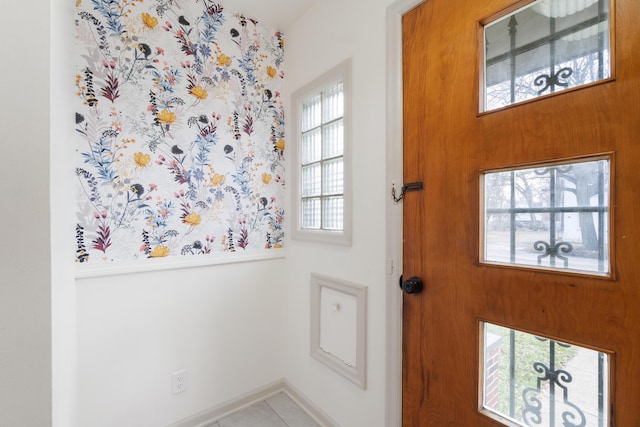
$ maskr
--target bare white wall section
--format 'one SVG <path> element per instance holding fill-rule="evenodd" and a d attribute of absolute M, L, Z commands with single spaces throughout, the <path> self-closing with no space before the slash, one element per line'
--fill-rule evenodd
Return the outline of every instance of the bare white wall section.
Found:
<path fill-rule="evenodd" d="M 275 381 L 283 377 L 281 365 L 282 280 L 283 260 L 239 264 L 83 279 L 78 281 L 78 328 L 79 426 L 105 427 L 116 426 L 157 427 L 180 420 Z M 188 390 L 174 396 L 171 387 L 171 373 L 183 369 L 188 371 Z"/>
<path fill-rule="evenodd" d="M 49 4 L 45 2 L 35 7 L 31 2 L 2 1 L 2 15 L 8 17 L 0 28 L 2 67 L 0 72 L 3 100 L 0 117 L 2 155 L 3 161 L 0 170 L 0 194 L 2 201 L 0 220 L 2 227 L 0 252 L 0 426 L 47 426 L 51 424 L 51 304 L 49 196 L 49 82 L 48 76 L 50 15 Z"/>
<path fill-rule="evenodd" d="M 285 370 L 286 378 L 344 427 L 369 426 L 385 426 L 385 316 L 387 265 L 385 257 L 386 236 L 385 231 L 387 191 L 386 174 L 385 90 L 386 80 L 385 50 L 386 42 L 386 10 L 391 0 L 357 0 L 351 1 L 327 0 L 316 4 L 286 31 L 287 91 L 291 93 L 347 58 L 352 58 L 352 125 L 353 235 L 351 248 L 294 241 L 288 241 L 287 300 Z M 362 284 L 368 287 L 367 390 L 362 390 L 309 356 L 309 281 L 312 272 Z M 293 144 L 292 123 L 287 123 L 288 143 Z"/>

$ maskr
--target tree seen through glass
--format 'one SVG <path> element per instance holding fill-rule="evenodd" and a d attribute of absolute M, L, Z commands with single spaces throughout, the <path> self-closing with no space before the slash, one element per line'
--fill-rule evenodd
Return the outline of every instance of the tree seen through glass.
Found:
<path fill-rule="evenodd" d="M 484 174 L 485 227 L 484 261 L 491 262 L 538 266 L 543 268 L 560 269 L 607 274 L 609 270 L 608 258 L 609 159 L 594 160 L 526 169 L 510 170 Z"/>

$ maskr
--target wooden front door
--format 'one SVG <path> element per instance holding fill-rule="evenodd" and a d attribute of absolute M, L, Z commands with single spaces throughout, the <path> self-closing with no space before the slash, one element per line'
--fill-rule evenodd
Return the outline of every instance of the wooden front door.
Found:
<path fill-rule="evenodd" d="M 499 399 L 515 399 L 505 417 L 491 416 L 482 410 L 487 398 L 484 382 L 487 378 L 486 324 L 497 325 L 533 335 L 545 346 L 554 343 L 591 350 L 607 358 L 601 386 L 608 395 L 603 419 L 583 425 L 640 426 L 640 34 L 637 20 L 640 15 L 640 2 L 632 0 L 607 1 L 612 29 L 610 78 L 572 90 L 567 90 L 488 112 L 481 111 L 484 82 L 492 78 L 483 74 L 483 26 L 489 18 L 507 15 L 529 2 L 509 0 L 427 0 L 403 17 L 404 141 L 404 183 L 423 182 L 424 191 L 408 191 L 403 201 L 403 278 L 421 277 L 425 288 L 420 294 L 404 294 L 403 335 L 403 426 L 429 426 L 564 425 L 529 415 L 528 421 L 518 420 L 526 409 L 522 390 L 508 394 L 510 378 L 501 381 Z M 605 160 L 607 170 L 597 180 L 606 193 L 569 206 L 535 201 L 553 191 L 565 198 L 593 175 L 564 176 L 566 188 L 558 190 L 559 182 L 568 169 L 578 170 L 584 162 Z M 587 253 L 586 234 L 575 231 L 576 224 L 593 220 L 598 247 Z M 507 202 L 493 206 L 485 182 L 504 179 L 502 195 Z M 585 261 L 594 260 L 606 252 L 606 259 L 585 273 L 572 264 L 582 246 Z M 523 364 L 532 349 L 516 350 L 514 361 L 505 349 L 500 354 L 501 366 Z M 504 236 L 505 258 L 493 258 L 486 245 L 500 246 L 486 236 L 492 233 Z M 509 257 L 514 245 L 532 258 L 531 264 L 512 265 Z M 540 177 L 554 173 L 553 190 L 539 188 Z M 521 237 L 538 233 L 541 237 L 528 248 L 521 248 Z M 572 390 L 565 402 L 576 402 L 582 391 Z M 544 377 L 544 369 L 532 367 L 534 380 Z M 539 382 L 542 392 L 553 387 L 548 378 Z M 580 425 L 580 418 L 569 415 L 567 426 Z M 509 176 L 515 180 L 512 199 L 509 206 Z M 548 414 L 546 399 L 540 398 L 543 415 Z M 572 356 L 567 356 L 555 369 L 565 366 Z M 564 410 L 554 408 L 560 421 Z M 527 173 L 533 181 L 519 180 Z"/>

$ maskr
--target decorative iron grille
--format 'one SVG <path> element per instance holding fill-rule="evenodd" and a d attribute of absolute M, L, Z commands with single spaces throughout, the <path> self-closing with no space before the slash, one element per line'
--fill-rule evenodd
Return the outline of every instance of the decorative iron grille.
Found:
<path fill-rule="evenodd" d="M 485 324 L 484 408 L 524 426 L 565 427 L 608 427 L 608 399 L 609 385 L 607 381 L 609 360 L 606 353 L 596 351 L 492 324 Z"/>
<path fill-rule="evenodd" d="M 607 274 L 609 270 L 608 244 L 609 182 L 609 160 L 598 160 L 539 168 L 485 174 L 485 247 L 484 262 L 504 262 L 516 265 L 533 265 L 553 269 L 569 269 L 574 271 Z M 493 248 L 499 247 L 500 232 L 506 226 L 508 230 L 508 245 L 508 253 L 498 252 Z"/>
<path fill-rule="evenodd" d="M 562 89 L 584 85 L 610 77 L 609 28 L 609 9 L 607 0 L 586 0 L 579 2 L 572 0 L 547 0 L 534 2 L 512 14 L 485 25 L 485 109 L 490 110 L 548 94 Z"/>

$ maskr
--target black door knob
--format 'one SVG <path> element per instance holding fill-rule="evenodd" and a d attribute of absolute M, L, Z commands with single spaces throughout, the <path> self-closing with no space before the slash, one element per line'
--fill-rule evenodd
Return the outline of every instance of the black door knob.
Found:
<path fill-rule="evenodd" d="M 417 277 L 412 277 L 407 280 L 403 281 L 401 280 L 400 286 L 403 291 L 408 294 L 417 294 L 421 292 L 423 288 L 423 284 L 421 279 Z"/>

